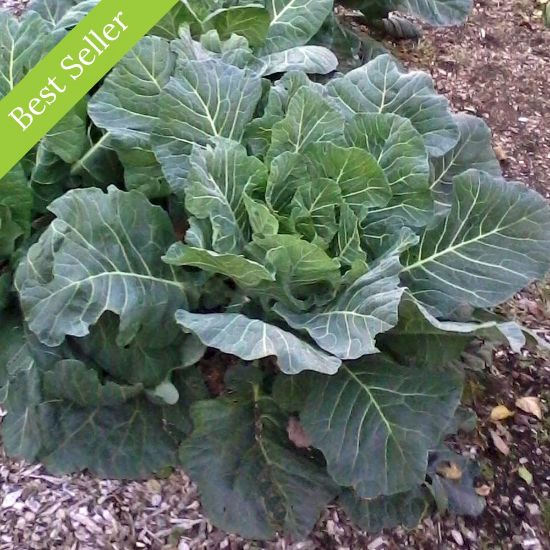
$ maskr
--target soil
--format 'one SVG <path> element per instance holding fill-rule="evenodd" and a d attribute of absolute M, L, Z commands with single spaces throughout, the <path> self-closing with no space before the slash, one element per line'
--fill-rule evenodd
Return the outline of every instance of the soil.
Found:
<path fill-rule="evenodd" d="M 407 534 L 402 528 L 371 535 L 353 528 L 338 509 L 330 507 L 308 540 L 295 544 L 282 539 L 261 546 L 214 529 L 202 514 L 196 489 L 181 471 L 144 483 L 95 480 L 85 475 L 50 477 L 42 468 L 6 459 L 0 447 L 0 550 L 24 550 L 53 548 L 104 549 L 162 548 L 301 549 L 453 549 L 550 549 L 550 354 L 525 351 L 519 356 L 504 349 L 496 351 L 493 364 L 476 380 L 468 385 L 467 398 L 480 417 L 477 429 L 454 440 L 452 445 L 462 453 L 477 458 L 481 465 L 480 490 L 487 493 L 487 510 L 478 519 L 434 516 L 423 521 L 419 527 Z M 455 110 L 469 112 L 484 118 L 493 130 L 495 150 L 508 177 L 522 181 L 550 198 L 550 29 L 543 28 L 541 14 L 545 0 L 485 0 L 476 3 L 470 21 L 462 28 L 426 29 L 419 43 L 387 44 L 409 68 L 426 70 L 434 76 L 438 91 L 448 96 Z M 543 336 L 550 335 L 550 281 L 532 286 L 504 308 L 510 316 L 516 317 Z M 543 412 L 542 420 L 521 410 L 515 401 L 526 396 L 537 398 Z M 499 422 L 489 420 L 492 409 L 503 404 L 515 415 Z M 0 5 L 21 8 L 25 1 L 0 0 Z"/>

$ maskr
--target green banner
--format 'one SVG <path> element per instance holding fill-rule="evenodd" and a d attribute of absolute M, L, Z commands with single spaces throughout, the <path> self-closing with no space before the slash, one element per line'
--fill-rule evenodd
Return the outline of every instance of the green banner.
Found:
<path fill-rule="evenodd" d="M 39 140 L 73 108 L 76 104 L 179 0 L 157 0 L 144 2 L 139 0 L 102 0 L 48 55 L 44 57 L 6 97 L 0 101 L 0 133 L 3 153 L 0 157 L 0 178 L 4 176 Z"/>

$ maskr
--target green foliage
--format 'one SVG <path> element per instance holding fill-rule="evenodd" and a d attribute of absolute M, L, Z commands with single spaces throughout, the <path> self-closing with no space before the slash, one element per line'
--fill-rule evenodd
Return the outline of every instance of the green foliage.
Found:
<path fill-rule="evenodd" d="M 526 341 L 521 327 L 487 312 L 550 268 L 550 209 L 542 196 L 502 178 L 484 122 L 471 116 L 452 114 L 426 74 L 404 72 L 385 54 L 350 72 L 315 82 L 306 73 L 323 61 L 303 48 L 324 22 L 333 3 L 295 0 L 261 5 L 248 2 L 188 2 L 180 4 L 0 183 L 0 403 L 8 412 L 2 423 L 2 441 L 8 454 L 41 461 L 54 473 L 87 470 L 104 477 L 143 478 L 181 463 L 199 486 L 207 513 L 218 526 L 261 540 L 282 533 L 304 538 L 325 506 L 337 497 L 354 522 L 371 531 L 402 523 L 412 527 L 432 505 L 464 514 L 479 514 L 484 502 L 473 492 L 474 467 L 446 451 L 442 440 L 465 424 L 460 403 L 467 351 L 478 342 L 505 342 L 518 352 Z M 9 88 L 49 49 L 36 35 L 62 35 L 92 3 L 34 1 L 31 12 L 19 21 L 1 11 L 0 20 L 16 38 L 10 58 L 0 57 L 0 75 L 9 75 Z M 456 461 L 464 474 L 460 482 L 440 476 L 441 463 Z M 303 432 L 301 442 L 287 430 L 298 420 Z"/>

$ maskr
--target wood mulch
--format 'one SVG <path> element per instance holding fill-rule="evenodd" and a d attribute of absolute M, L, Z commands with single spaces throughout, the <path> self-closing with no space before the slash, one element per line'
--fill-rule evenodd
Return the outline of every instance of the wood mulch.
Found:
<path fill-rule="evenodd" d="M 401 529 L 370 535 L 353 528 L 336 508 L 329 509 L 307 541 L 293 543 L 283 539 L 260 545 L 214 529 L 202 514 L 196 488 L 180 470 L 165 478 L 140 483 L 98 480 L 85 475 L 53 477 L 41 467 L 7 459 L 0 448 L 0 550 L 41 550 L 57 548 L 86 550 L 167 549 L 359 549 L 375 550 L 408 548 L 421 549 L 550 549 L 550 359 L 543 354 L 525 352 L 518 356 L 501 349 L 480 382 L 470 384 L 468 399 L 481 418 L 478 429 L 454 443 L 461 452 L 479 459 L 488 495 L 487 511 L 478 519 L 433 516 L 409 533 Z M 477 2 L 469 23 L 461 28 L 426 30 L 419 44 L 401 43 L 393 48 L 407 66 L 432 72 L 439 91 L 447 96 L 455 109 L 484 117 L 494 132 L 494 145 L 507 176 L 524 182 L 550 198 L 550 32 L 541 25 L 541 9 L 546 0 L 485 0 Z M 550 334 L 550 283 L 542 283 L 519 295 L 507 307 L 507 312 L 544 334 Z M 542 421 L 516 407 L 517 399 L 527 396 L 537 398 L 545 414 Z M 515 415 L 497 424 L 488 418 L 495 405 L 506 405 Z M 0 0 L 0 5 L 21 9 L 24 0 Z"/>

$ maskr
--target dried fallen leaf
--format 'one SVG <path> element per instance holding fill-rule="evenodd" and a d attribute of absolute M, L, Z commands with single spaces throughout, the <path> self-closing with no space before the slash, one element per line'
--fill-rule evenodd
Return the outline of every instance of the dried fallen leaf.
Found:
<path fill-rule="evenodd" d="M 505 162 L 508 160 L 508 156 L 504 149 L 500 146 L 496 145 L 493 149 L 494 149 L 495 155 L 499 162 Z"/>
<path fill-rule="evenodd" d="M 496 432 L 492 430 L 490 432 L 492 439 L 493 443 L 499 452 L 506 456 L 510 453 L 510 451 L 509 447 L 501 436 Z"/>
<path fill-rule="evenodd" d="M 499 405 L 494 407 L 491 411 L 490 416 L 491 421 L 499 421 L 504 420 L 514 415 L 514 412 L 509 410 L 505 405 Z"/>
<path fill-rule="evenodd" d="M 295 417 L 290 417 L 287 427 L 287 431 L 289 439 L 293 442 L 296 447 L 301 448 L 306 448 L 311 447 L 312 443 L 310 438 L 304 430 L 299 420 Z"/>
<path fill-rule="evenodd" d="M 518 408 L 525 412 L 530 414 L 534 416 L 540 420 L 542 419 L 542 411 L 539 399 L 534 396 L 528 396 L 517 399 L 515 403 Z"/>
<path fill-rule="evenodd" d="M 446 478 L 452 480 L 460 480 L 462 477 L 462 471 L 460 467 L 456 463 L 452 462 L 448 462 L 440 465 L 437 468 L 437 473 Z"/>
<path fill-rule="evenodd" d="M 533 476 L 529 470 L 523 466 L 521 466 L 518 470 L 518 474 L 520 478 L 524 480 L 528 485 L 531 485 L 533 481 Z"/>
<path fill-rule="evenodd" d="M 482 485 L 480 486 L 475 488 L 475 490 L 476 494 L 483 497 L 487 497 L 490 493 L 491 492 L 491 488 L 487 485 Z"/>

